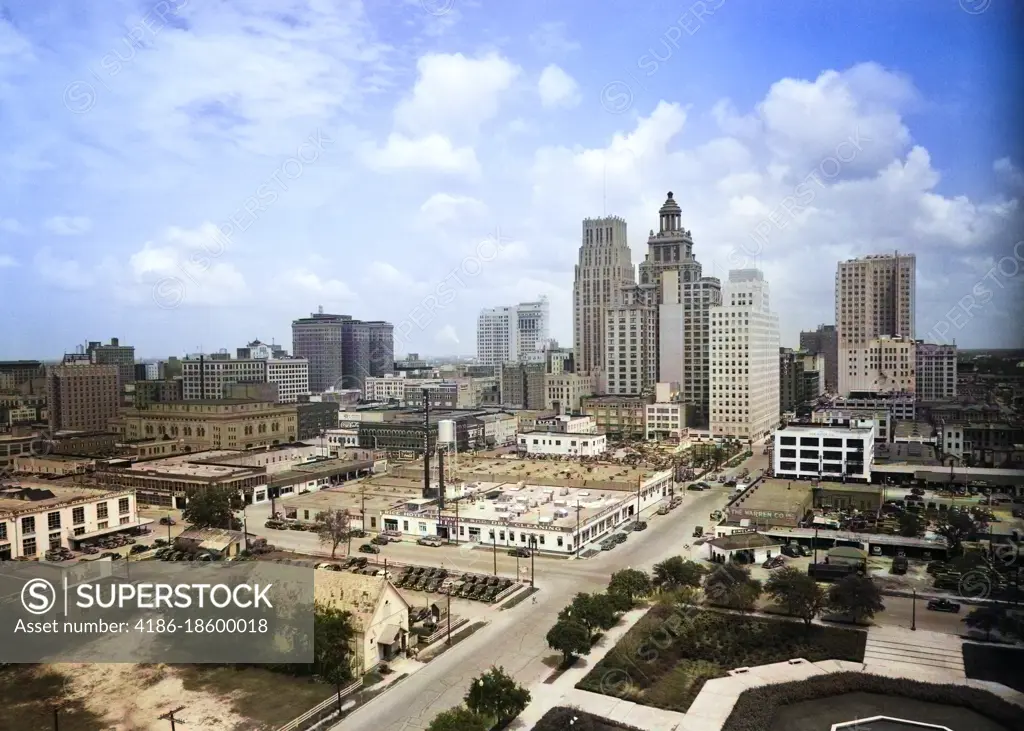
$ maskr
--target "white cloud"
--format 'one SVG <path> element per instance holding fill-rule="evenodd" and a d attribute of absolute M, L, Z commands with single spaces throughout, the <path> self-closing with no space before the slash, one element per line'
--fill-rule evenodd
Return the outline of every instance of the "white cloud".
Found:
<path fill-rule="evenodd" d="M 18 263 L 12 256 L 0 254 L 0 269 L 7 268 L 12 268 L 18 266 Z"/>
<path fill-rule="evenodd" d="M 461 343 L 454 326 L 450 324 L 446 324 L 437 331 L 434 338 L 436 344 L 443 347 L 457 346 Z"/>
<path fill-rule="evenodd" d="M 416 139 L 411 139 L 399 133 L 394 133 L 389 136 L 384 148 L 368 147 L 363 150 L 363 161 L 371 168 L 383 172 L 399 170 L 416 169 L 471 177 L 479 175 L 480 167 L 473 149 L 469 147 L 455 148 L 449 138 L 436 134 Z"/>
<path fill-rule="evenodd" d="M 467 196 L 444 193 L 435 193 L 421 205 L 418 214 L 418 220 L 421 225 L 428 227 L 438 227 L 457 222 L 472 219 L 480 220 L 488 214 L 488 206 L 477 199 Z"/>
<path fill-rule="evenodd" d="M 358 297 L 345 282 L 332 278 L 324 278 L 317 274 L 301 268 L 291 270 L 285 273 L 281 280 L 278 292 L 281 297 L 287 299 L 294 299 L 296 293 L 300 292 L 305 296 L 312 296 L 317 302 L 325 305 L 350 303 Z"/>
<path fill-rule="evenodd" d="M 1007 182 L 1011 186 L 1015 188 L 1024 188 L 1024 173 L 1007 157 L 996 160 L 993 164 L 993 171 Z"/>
<path fill-rule="evenodd" d="M 34 256 L 34 266 L 38 273 L 44 281 L 51 283 L 62 289 L 74 291 L 88 290 L 96 284 L 96 276 L 94 272 L 82 266 L 76 260 L 55 256 L 50 249 L 44 247 Z"/>
<path fill-rule="evenodd" d="M 521 72 L 520 68 L 497 53 L 493 52 L 476 58 L 467 57 L 460 53 L 450 54 L 428 54 L 420 58 L 417 64 L 418 79 L 410 95 L 401 101 L 394 112 L 396 129 L 415 136 L 443 135 L 460 141 L 475 138 L 482 125 L 497 116 L 503 94 L 508 91 Z"/>
<path fill-rule="evenodd" d="M 578 84 L 572 77 L 557 65 L 551 64 L 542 71 L 538 83 L 538 92 L 543 106 L 548 108 L 559 107 L 569 108 L 577 106 L 581 100 L 581 96 Z"/>
<path fill-rule="evenodd" d="M 23 234 L 27 233 L 27 229 L 17 219 L 0 217 L 0 232 L 11 234 Z"/>
<path fill-rule="evenodd" d="M 92 228 L 92 222 L 89 218 L 82 216 L 54 216 L 44 221 L 44 228 L 54 234 L 61 236 L 75 236 L 82 235 L 89 232 Z"/>
<path fill-rule="evenodd" d="M 539 54 L 543 56 L 561 56 L 577 51 L 581 48 L 579 43 L 568 38 L 565 24 L 560 22 L 546 22 L 530 35 L 529 40 Z"/>

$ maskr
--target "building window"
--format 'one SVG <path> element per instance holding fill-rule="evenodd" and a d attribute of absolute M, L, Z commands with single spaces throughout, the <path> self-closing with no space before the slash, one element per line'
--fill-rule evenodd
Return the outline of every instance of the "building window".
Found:
<path fill-rule="evenodd" d="M 376 517 L 371 517 L 370 520 L 370 527 L 372 528 L 376 528 L 377 526 L 377 521 Z"/>
<path fill-rule="evenodd" d="M 120 498 L 118 503 L 119 507 L 119 514 L 123 515 L 129 513 L 130 507 L 129 508 L 130 503 L 129 498 Z"/>
<path fill-rule="evenodd" d="M 61 546 L 61 535 L 58 531 L 57 533 L 51 533 L 49 536 L 49 547 L 51 550 L 55 549 L 59 549 Z"/>
<path fill-rule="evenodd" d="M 97 518 L 100 519 L 104 519 L 108 517 L 108 505 L 106 502 L 102 502 L 96 504 Z"/>
<path fill-rule="evenodd" d="M 129 516 L 122 516 L 119 521 L 120 525 L 126 525 L 131 523 L 131 517 Z"/>
<path fill-rule="evenodd" d="M 72 514 L 72 518 L 73 524 L 77 525 L 85 523 L 85 512 L 84 507 L 77 507 L 73 509 Z"/>
<path fill-rule="evenodd" d="M 408 532 L 409 528 L 409 524 L 407 520 L 406 520 L 404 521 L 403 522 L 403 532 Z"/>
<path fill-rule="evenodd" d="M 85 526 L 80 526 L 82 527 L 75 527 L 73 533 L 75 536 L 79 536 L 84 535 L 85 531 Z"/>
<path fill-rule="evenodd" d="M 61 515 L 59 511 L 55 511 L 47 514 L 47 521 L 48 529 L 51 530 L 60 529 L 61 525 Z"/>
<path fill-rule="evenodd" d="M 97 524 L 97 529 L 99 530 L 103 530 L 107 528 L 108 526 L 108 522 L 106 521 L 102 521 Z"/>
<path fill-rule="evenodd" d="M 35 517 L 22 517 L 21 529 L 22 535 L 31 535 L 35 533 Z"/>
<path fill-rule="evenodd" d="M 5 522 L 0 522 L 0 540 L 7 540 L 7 526 Z"/>
<path fill-rule="evenodd" d="M 36 539 L 34 538 L 25 538 L 22 542 L 22 554 L 27 557 L 35 556 L 37 552 Z"/>

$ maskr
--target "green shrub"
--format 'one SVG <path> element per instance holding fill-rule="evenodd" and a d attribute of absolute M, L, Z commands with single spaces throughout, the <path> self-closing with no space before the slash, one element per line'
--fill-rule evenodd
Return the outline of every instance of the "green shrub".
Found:
<path fill-rule="evenodd" d="M 1024 721 L 1019 707 L 985 691 L 958 685 L 941 685 L 860 673 L 835 673 L 787 683 L 764 686 L 748 690 L 741 694 L 721 731 L 770 731 L 777 711 L 782 706 L 852 693 L 867 693 L 899 697 L 937 704 L 967 708 L 1006 727 L 1007 731 L 1024 731 Z"/>
<path fill-rule="evenodd" d="M 639 731 L 633 727 L 629 726 L 591 714 L 574 707 L 553 707 L 534 726 L 532 731 L 574 731 Z"/>

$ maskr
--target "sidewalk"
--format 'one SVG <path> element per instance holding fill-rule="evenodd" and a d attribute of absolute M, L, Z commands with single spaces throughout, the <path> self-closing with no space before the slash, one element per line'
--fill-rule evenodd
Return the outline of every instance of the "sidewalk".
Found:
<path fill-rule="evenodd" d="M 531 703 L 519 716 L 510 728 L 517 729 L 531 729 L 547 711 L 556 706 L 577 706 L 593 714 L 604 717 L 641 729 L 652 731 L 673 731 L 681 722 L 684 715 L 620 700 L 613 697 L 576 689 L 575 687 L 637 622 L 645 615 L 649 608 L 645 606 L 624 614 L 617 625 L 606 633 L 592 648 L 590 654 L 579 659 L 554 682 L 548 685 L 542 681 L 529 688 L 532 699 Z"/>

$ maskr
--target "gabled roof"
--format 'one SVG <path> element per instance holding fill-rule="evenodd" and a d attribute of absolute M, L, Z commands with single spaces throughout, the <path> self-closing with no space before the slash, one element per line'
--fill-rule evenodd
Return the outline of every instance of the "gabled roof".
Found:
<path fill-rule="evenodd" d="M 357 632 L 362 633 L 368 630 L 390 582 L 383 576 L 368 576 L 349 572 L 315 571 L 314 600 L 350 613 L 353 621 L 353 629 Z"/>

